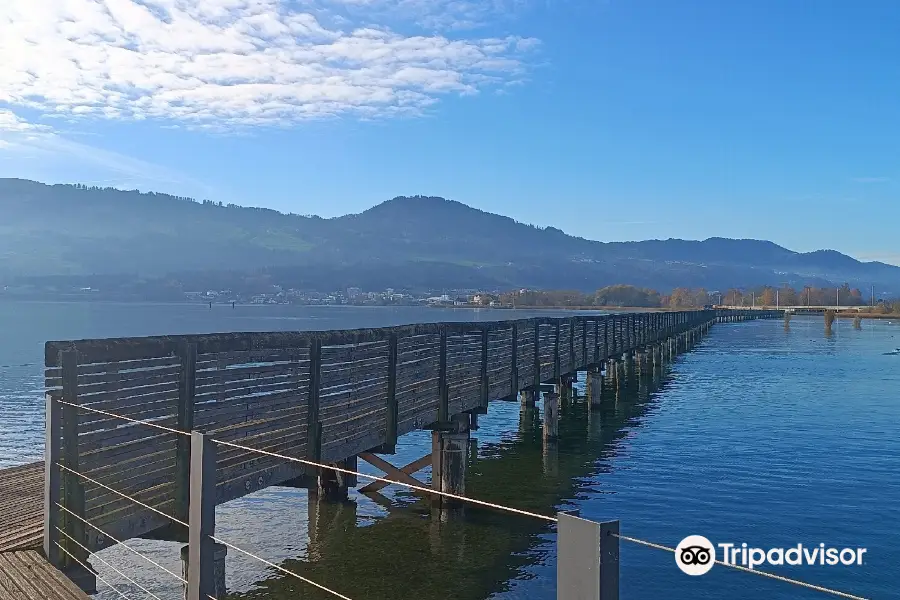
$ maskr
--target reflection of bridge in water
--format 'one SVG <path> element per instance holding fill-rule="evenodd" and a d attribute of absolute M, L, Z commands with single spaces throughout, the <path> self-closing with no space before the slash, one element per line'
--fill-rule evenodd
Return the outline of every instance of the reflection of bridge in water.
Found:
<path fill-rule="evenodd" d="M 323 496 L 309 495 L 309 541 L 305 557 L 283 562 L 281 566 L 354 598 L 430 600 L 485 598 L 508 588 L 510 580 L 524 576 L 529 566 L 543 562 L 545 556 L 537 550 L 553 527 L 539 521 L 477 507 L 464 507 L 465 514 L 448 519 L 432 518 L 432 505 L 427 499 L 411 504 L 391 501 L 379 494 L 371 497 L 387 508 L 389 515 L 366 527 L 357 525 L 357 502 L 327 502 Z M 466 494 L 482 500 L 544 514 L 555 514 L 557 508 L 575 499 L 583 485 L 581 481 L 606 470 L 603 461 L 616 455 L 617 445 L 654 405 L 653 394 L 666 386 L 669 370 L 651 368 L 636 372 L 621 389 L 606 386 L 601 409 L 590 410 L 590 399 L 581 394 L 560 408 L 559 441 L 552 445 L 544 442 L 538 408 L 519 403 L 519 433 L 510 439 L 480 445 L 477 459 L 472 451 L 467 473 Z M 250 600 L 286 600 L 298 592 L 298 583 L 294 578 L 279 574 L 257 583 L 258 589 L 229 597 Z M 334 598 L 329 593 L 305 588 L 304 598 Z M 505 417 L 516 410 L 516 403 L 509 402 L 498 408 Z"/>

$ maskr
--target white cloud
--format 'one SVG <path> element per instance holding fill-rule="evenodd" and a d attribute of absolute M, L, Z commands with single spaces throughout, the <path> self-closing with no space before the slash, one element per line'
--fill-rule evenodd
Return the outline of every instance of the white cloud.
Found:
<path fill-rule="evenodd" d="M 367 15 L 376 14 L 382 17 L 389 17 L 411 19 L 421 26 L 433 29 L 464 30 L 475 29 L 499 18 L 513 16 L 519 13 L 521 9 L 533 4 L 535 0 L 333 0 L 332 4 L 340 5 L 351 15 Z"/>
<path fill-rule="evenodd" d="M 11 110 L 0 108 L 0 135 L 5 134 L 31 134 L 37 132 L 49 130 L 49 127 L 30 123 L 15 114 Z"/>
<path fill-rule="evenodd" d="M 464 95 L 522 80 L 537 40 L 522 37 L 458 38 L 435 33 L 401 34 L 396 27 L 412 23 L 439 28 L 473 24 L 517 0 L 327 0 L 301 0 L 302 4 L 285 0 L 5 0 L 0 3 L 0 104 L 71 122 L 90 120 L 153 120 L 190 127 L 231 130 L 249 126 L 287 126 L 305 120 L 347 115 L 370 118 L 420 114 L 446 94 Z M 43 128 L 0 111 L 0 131 L 20 127 Z M 366 23 L 366 14 L 390 21 L 394 28 Z"/>

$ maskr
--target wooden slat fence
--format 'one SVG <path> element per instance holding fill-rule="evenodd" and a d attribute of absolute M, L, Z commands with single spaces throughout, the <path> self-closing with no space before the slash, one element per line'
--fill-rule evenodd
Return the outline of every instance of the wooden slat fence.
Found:
<path fill-rule="evenodd" d="M 45 352 L 47 394 L 62 402 L 62 458 L 65 466 L 177 518 L 186 519 L 189 448 L 185 437 L 69 406 L 83 406 L 184 431 L 201 430 L 219 439 L 283 454 L 330 463 L 376 448 L 391 449 L 399 435 L 445 422 L 456 413 L 487 407 L 487 403 L 588 367 L 614 355 L 715 320 L 715 310 L 548 318 L 478 323 L 436 323 L 376 329 L 314 332 L 244 333 L 47 342 Z M 62 480 L 64 504 L 119 540 L 142 535 L 167 524 L 166 519 L 101 487 L 64 472 Z M 300 465 L 223 446 L 217 457 L 217 502 L 224 502 L 305 474 Z M 112 544 L 111 539 L 70 519 L 64 525 L 95 551 Z"/>

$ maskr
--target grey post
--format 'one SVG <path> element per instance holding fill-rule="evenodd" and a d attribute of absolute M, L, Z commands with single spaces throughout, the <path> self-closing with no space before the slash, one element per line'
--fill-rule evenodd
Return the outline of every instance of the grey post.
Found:
<path fill-rule="evenodd" d="M 63 566 L 58 545 L 60 537 L 58 528 L 60 524 L 58 503 L 61 499 L 61 480 L 59 463 L 61 452 L 61 408 L 52 394 L 48 393 L 46 397 L 46 427 L 45 450 L 44 505 L 44 532 L 43 543 L 44 553 L 51 565 L 58 567 Z"/>
<path fill-rule="evenodd" d="M 619 522 L 615 521 L 600 523 L 587 520 L 563 513 L 559 513 L 557 531 L 557 555 L 558 559 L 557 574 L 557 600 L 619 600 L 619 547 L 618 540 Z"/>
<path fill-rule="evenodd" d="M 212 537 L 215 528 L 216 484 L 216 451 L 214 443 L 203 434 L 198 432 L 191 432 L 191 443 L 189 521 L 188 600 L 207 600 L 211 596 L 216 598 L 215 543 Z"/>

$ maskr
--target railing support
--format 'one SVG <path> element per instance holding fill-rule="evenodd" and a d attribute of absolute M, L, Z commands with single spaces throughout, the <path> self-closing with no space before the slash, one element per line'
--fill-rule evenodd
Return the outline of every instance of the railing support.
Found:
<path fill-rule="evenodd" d="M 617 536 L 619 531 L 619 521 L 613 521 L 600 523 L 583 519 L 564 513 L 559 513 L 557 528 L 557 600 L 619 600 L 619 540 Z"/>
<path fill-rule="evenodd" d="M 225 598 L 224 571 L 224 550 L 222 546 L 215 543 L 212 537 L 215 531 L 216 483 L 216 448 L 211 439 L 198 432 L 192 432 L 191 437 L 189 532 L 186 600 L 206 600 L 210 597 L 217 598 Z M 217 561 L 222 565 L 217 568 Z"/>
<path fill-rule="evenodd" d="M 62 567 L 63 563 L 59 546 L 60 536 L 58 527 L 61 525 L 58 505 L 61 499 L 61 470 L 59 466 L 61 455 L 61 445 L 62 423 L 60 407 L 51 393 L 47 393 L 46 398 L 46 428 L 45 451 L 44 506 L 44 531 L 43 544 L 44 552 L 50 564 L 58 568 Z"/>

